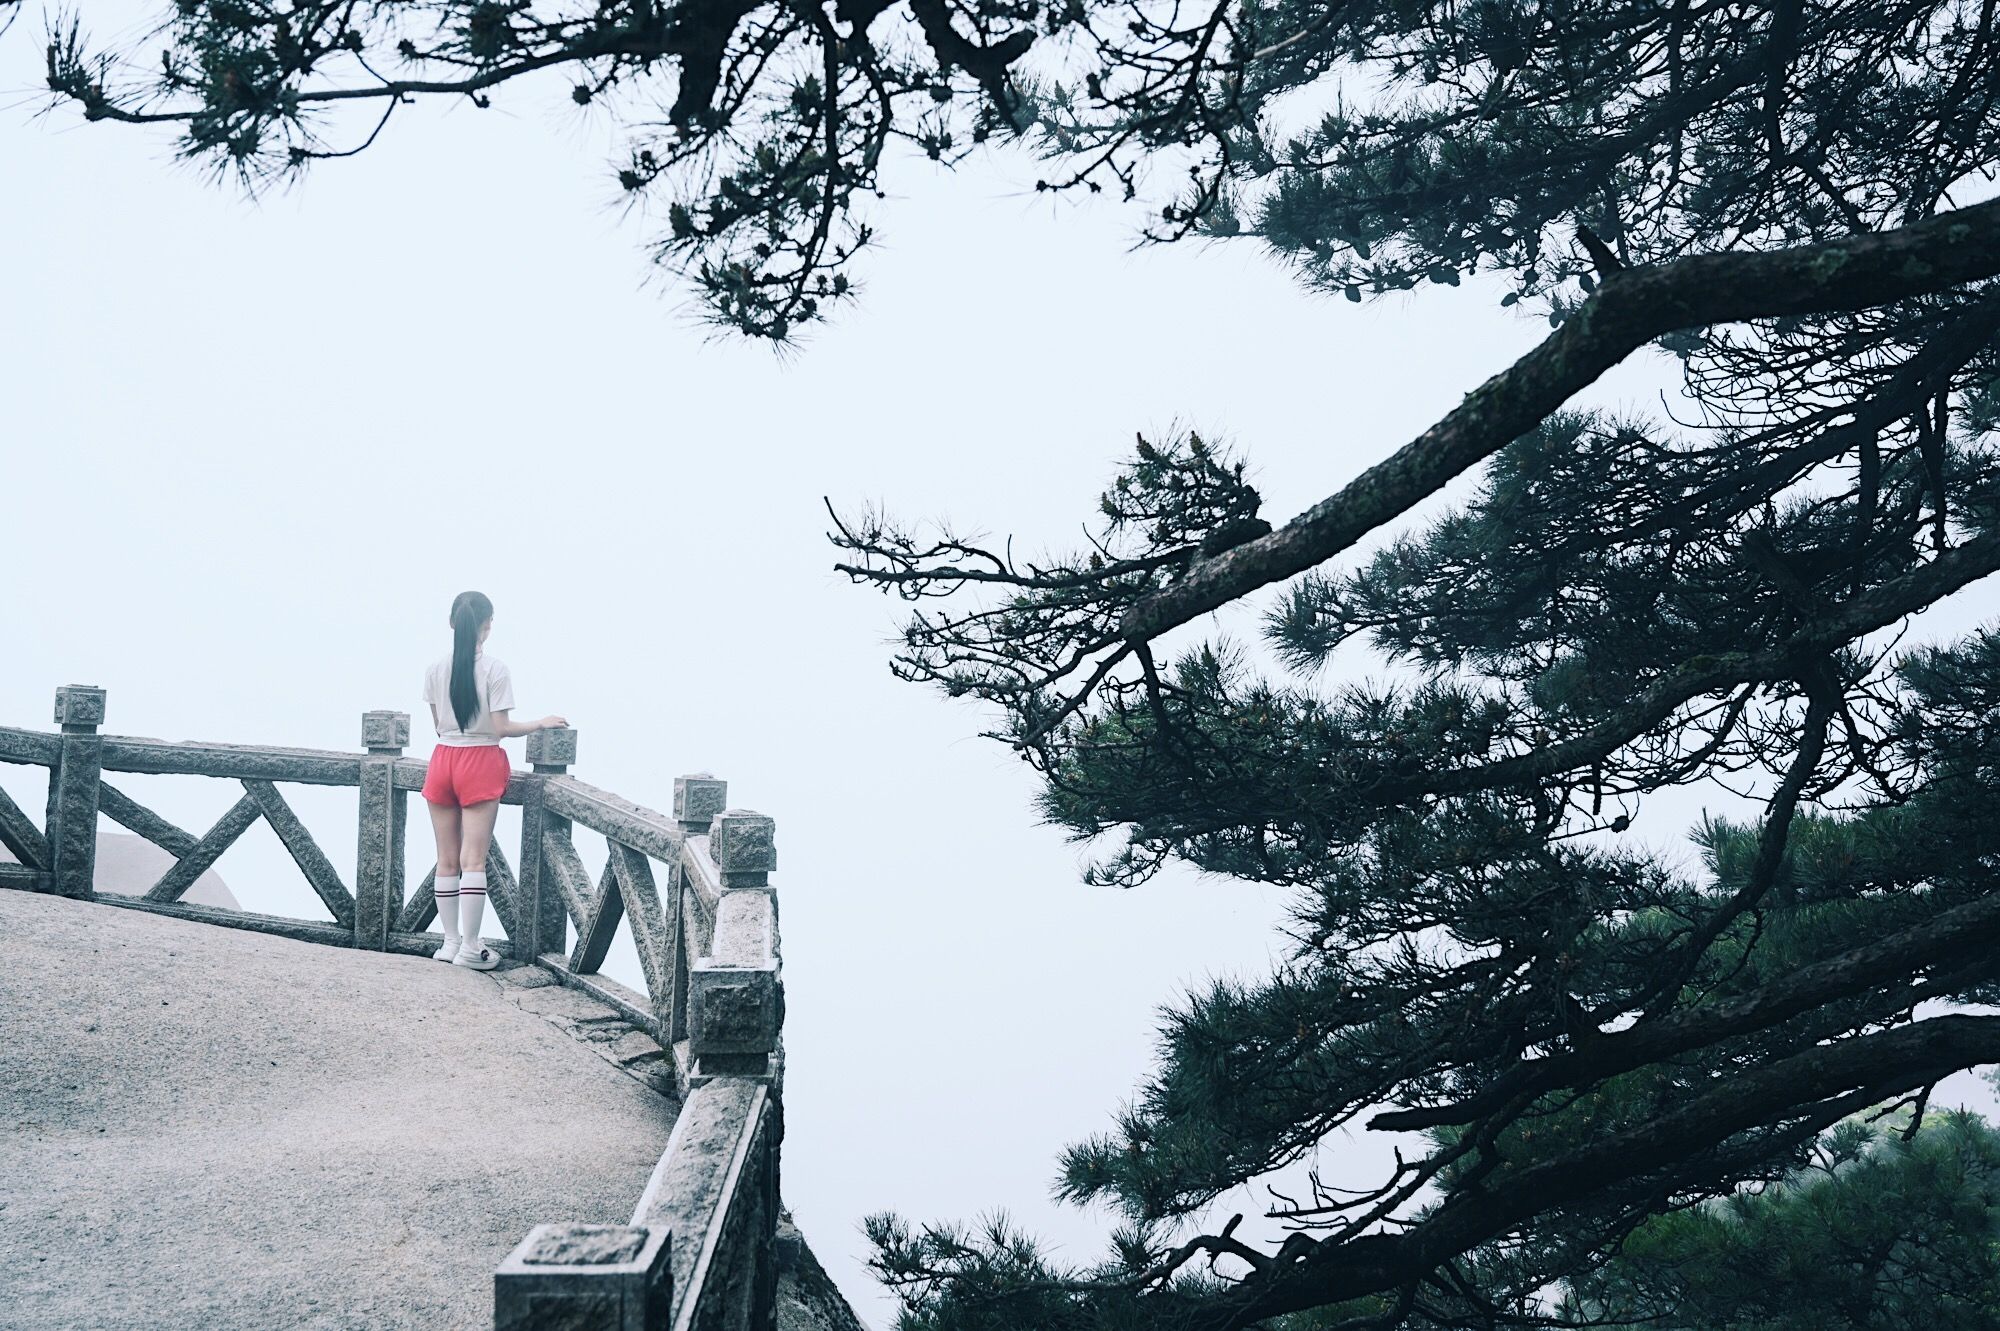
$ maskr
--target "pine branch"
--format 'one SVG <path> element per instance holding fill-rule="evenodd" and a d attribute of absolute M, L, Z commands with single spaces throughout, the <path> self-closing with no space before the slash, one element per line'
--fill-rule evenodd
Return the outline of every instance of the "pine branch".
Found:
<path fill-rule="evenodd" d="M 1467 1251 L 1537 1213 L 1578 1201 L 1625 1181 L 1696 1159 L 1703 1150 L 1721 1147 L 1735 1135 L 1781 1120 L 1802 1120 L 1815 1132 L 1853 1112 L 1963 1068 L 2000 1061 L 2000 1017 L 1943 1016 L 1809 1050 L 1727 1078 L 1716 1089 L 1646 1125 L 1613 1134 L 1556 1158 L 1509 1168 L 1479 1189 L 1455 1194 L 1432 1213 L 1399 1233 L 1370 1235 L 1316 1248 L 1285 1268 L 1254 1275 L 1184 1317 L 1188 1331 L 1221 1331 L 1287 1312 L 1301 1311 L 1399 1287 L 1424 1275 L 1451 1253 Z"/>
<path fill-rule="evenodd" d="M 1531 428 L 1611 367 L 1662 334 L 1740 321 L 1865 308 L 1949 290 L 2000 274 L 2000 199 L 1959 209 L 1900 229 L 1763 253 L 1715 253 L 1625 270 L 1613 276 L 1537 348 L 1469 394 L 1461 406 L 1397 453 L 1278 530 L 1193 566 L 1186 577 L 1150 596 L 1125 614 L 1119 633 L 1128 642 L 1149 640 L 1265 585 L 1293 576 L 1333 557 Z"/>
<path fill-rule="evenodd" d="M 1410 1131 L 1474 1122 L 1500 1111 L 1511 1100 L 1599 1082 L 1623 1072 L 1773 1026 L 1824 1005 L 1861 994 L 1879 993 L 1878 1010 L 1898 1010 L 1962 990 L 1969 978 L 1964 963 L 1978 962 L 1976 974 L 1992 966 L 1987 960 L 2000 938 L 2000 895 L 1991 895 L 1948 910 L 1922 923 L 1804 967 L 1742 995 L 1716 999 L 1598 1038 L 1588 1051 L 1574 1050 L 1515 1064 L 1476 1096 L 1442 1106 L 1384 1111 L 1370 1117 L 1366 1126 L 1379 1131 Z"/>

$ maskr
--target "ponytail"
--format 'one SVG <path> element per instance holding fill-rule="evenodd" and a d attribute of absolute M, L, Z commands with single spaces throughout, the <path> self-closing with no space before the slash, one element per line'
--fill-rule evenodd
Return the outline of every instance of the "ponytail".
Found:
<path fill-rule="evenodd" d="M 478 591 L 467 591 L 460 594 L 453 602 L 449 617 L 454 639 L 449 694 L 452 707 L 461 731 L 469 729 L 480 711 L 474 666 L 481 628 L 492 616 L 493 608 L 489 599 Z"/>

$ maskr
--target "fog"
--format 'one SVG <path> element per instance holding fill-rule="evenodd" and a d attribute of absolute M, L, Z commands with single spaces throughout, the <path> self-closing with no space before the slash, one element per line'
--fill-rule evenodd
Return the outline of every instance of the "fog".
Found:
<path fill-rule="evenodd" d="M 365 709 L 415 713 L 412 753 L 429 752 L 420 672 L 449 646 L 444 615 L 456 591 L 483 589 L 498 607 L 489 650 L 512 666 L 521 715 L 562 712 L 580 731 L 579 777 L 660 809 L 677 774 L 708 770 L 730 781 L 730 802 L 776 818 L 787 996 L 785 1197 L 814 1247 L 866 1320 L 886 1328 L 894 1310 L 865 1269 L 860 1217 L 885 1208 L 919 1221 L 1008 1212 L 1077 1260 L 1096 1256 L 1107 1220 L 1048 1200 L 1058 1150 L 1109 1122 L 1150 1066 L 1157 1007 L 1210 975 L 1264 973 L 1282 953 L 1279 892 L 1177 871 L 1133 892 L 1080 886 L 1081 849 L 1035 819 L 1033 773 L 980 732 L 993 716 L 892 678 L 887 667 L 903 607 L 834 573 L 823 499 L 1019 537 L 1022 548 L 1074 542 L 1134 436 L 1192 427 L 1245 448 L 1273 521 L 1293 515 L 1414 436 L 1548 331 L 1480 281 L 1357 305 L 1310 296 L 1251 243 L 1135 249 L 1136 208 L 1035 196 L 1032 160 L 997 152 L 953 174 L 920 160 L 892 163 L 861 300 L 787 356 L 703 329 L 686 286 L 649 268 L 608 176 L 609 127 L 562 113 L 547 89 L 504 93 L 497 109 L 415 107 L 361 157 L 322 165 L 304 186 L 253 203 L 173 162 L 168 132 L 82 125 L 67 109 L 39 119 L 27 94 L 0 99 L 0 233 L 8 260 L 0 338 L 0 724 L 46 728 L 58 684 L 105 686 L 110 733 L 354 749 Z M 261 824 L 217 866 L 245 907 L 318 916 L 317 901 Z M 228 783 L 127 777 L 119 786 L 198 832 L 233 801 Z M 1656 415 L 1676 365 L 1651 356 L 1607 376 L 1583 400 Z M 295 788 L 297 806 L 351 882 L 353 795 Z M 39 76 L 39 35 L 30 15 L 0 42 L 0 89 L 30 90 Z M 1385 1144 L 1331 1143 L 1322 1167 L 1333 1181 L 1371 1179 Z M 1705 795 L 1643 829 L 1669 847 Z M 0 784 L 39 812 L 38 775 L 10 767 Z M 411 884 L 427 863 L 422 822 L 412 824 Z M 1177 637 L 1255 627 L 1239 612 Z M 637 979 L 625 943 L 611 971 Z"/>

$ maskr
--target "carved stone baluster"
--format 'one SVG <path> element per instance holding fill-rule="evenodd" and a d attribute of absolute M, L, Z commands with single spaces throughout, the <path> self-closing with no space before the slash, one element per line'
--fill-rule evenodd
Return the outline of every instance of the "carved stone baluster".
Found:
<path fill-rule="evenodd" d="M 706 834 L 714 817 L 726 809 L 727 782 L 705 772 L 675 777 L 673 788 L 673 815 L 687 835 Z"/>
<path fill-rule="evenodd" d="M 410 716 L 398 711 L 368 711 L 362 715 L 362 741 L 368 755 L 361 762 L 359 786 L 359 836 L 356 865 L 354 946 L 362 949 L 385 950 L 403 909 L 405 831 L 407 816 L 407 792 L 395 788 L 394 767 L 410 737 Z"/>
<path fill-rule="evenodd" d="M 92 895 L 103 741 L 97 732 L 105 716 L 106 692 L 96 686 L 70 685 L 57 690 L 53 715 L 61 730 L 59 756 L 50 777 L 46 825 L 51 861 L 51 891 L 61 895 L 87 900 Z"/>
<path fill-rule="evenodd" d="M 547 812 L 543 800 L 543 779 L 530 782 L 522 804 L 522 835 L 517 877 L 524 938 L 515 942 L 522 960 L 531 960 L 545 953 L 566 954 L 568 916 L 560 894 L 548 884 L 542 844 L 543 831 L 553 824 L 560 833 L 568 833 L 569 820 Z M 538 730 L 527 737 L 527 757 L 533 771 L 543 777 L 563 774 L 576 759 L 577 733 L 572 727 Z"/>
<path fill-rule="evenodd" d="M 709 830 L 711 855 L 721 875 L 721 888 L 725 891 L 742 888 L 769 888 L 769 872 L 776 868 L 775 824 L 773 819 L 749 810 L 725 810 L 714 816 Z"/>

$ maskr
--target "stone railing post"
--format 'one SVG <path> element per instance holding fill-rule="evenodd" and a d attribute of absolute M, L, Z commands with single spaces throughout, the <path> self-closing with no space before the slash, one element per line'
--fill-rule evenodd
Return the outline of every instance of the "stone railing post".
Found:
<path fill-rule="evenodd" d="M 568 831 L 568 820 L 548 813 L 543 802 L 542 780 L 531 781 L 523 801 L 520 855 L 517 869 L 522 930 L 526 937 L 515 942 L 523 960 L 532 960 L 545 953 L 568 953 L 568 916 L 559 893 L 547 888 L 542 844 L 543 831 L 554 819 L 560 831 Z M 533 772 L 542 777 L 564 774 L 577 756 L 577 732 L 571 727 L 537 730 L 527 737 L 526 753 Z"/>
<path fill-rule="evenodd" d="M 359 839 L 357 848 L 354 947 L 384 951 L 404 905 L 404 843 L 407 813 L 407 792 L 395 788 L 394 767 L 410 737 L 410 716 L 399 711 L 368 711 L 362 716 L 362 742 L 367 752 L 361 763 L 359 786 Z"/>
<path fill-rule="evenodd" d="M 536 1226 L 494 1273 L 494 1331 L 659 1331 L 667 1326 L 672 1306 L 671 1243 L 668 1229 L 652 1225 L 546 1224 Z"/>
<path fill-rule="evenodd" d="M 689 990 L 692 959 L 687 936 L 684 875 L 677 862 L 667 880 L 672 901 L 665 903 L 678 923 L 674 930 L 672 952 L 667 960 L 670 971 L 668 990 L 670 1010 L 661 1024 L 669 1032 L 662 1042 L 671 1047 L 688 1037 Z M 705 771 L 675 778 L 673 789 L 672 814 L 686 836 L 707 835 L 714 817 L 727 808 L 727 782 Z"/>
<path fill-rule="evenodd" d="M 722 882 L 711 955 L 696 960 L 689 980 L 688 1022 L 693 1085 L 721 1075 L 776 1080 L 773 1056 L 778 1051 L 784 1001 L 778 975 L 776 899 L 768 875 L 776 867 L 775 820 L 749 810 L 726 810 L 712 818 L 708 845 Z"/>
<path fill-rule="evenodd" d="M 100 787 L 102 740 L 97 731 L 105 716 L 106 694 L 100 687 L 74 684 L 57 689 L 53 716 L 61 731 L 58 760 L 50 778 L 45 835 L 51 850 L 51 890 L 59 895 L 83 899 L 92 896 Z"/>

